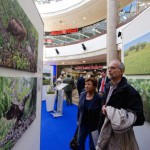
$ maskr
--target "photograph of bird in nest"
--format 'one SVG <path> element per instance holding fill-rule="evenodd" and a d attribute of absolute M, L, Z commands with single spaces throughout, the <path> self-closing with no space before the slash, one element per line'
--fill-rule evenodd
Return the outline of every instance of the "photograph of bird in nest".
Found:
<path fill-rule="evenodd" d="M 18 0 L 0 0 L 0 66 L 23 70 L 31 72 L 36 72 L 37 70 L 37 65 L 38 45 L 38 33 L 21 7 L 17 1 Z"/>

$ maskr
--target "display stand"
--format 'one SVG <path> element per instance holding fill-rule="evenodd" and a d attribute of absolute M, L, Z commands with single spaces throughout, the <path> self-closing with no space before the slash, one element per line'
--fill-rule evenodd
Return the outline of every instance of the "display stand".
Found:
<path fill-rule="evenodd" d="M 54 116 L 52 117 L 58 117 L 63 116 L 62 112 L 63 110 L 63 106 L 64 92 L 63 88 L 68 85 L 64 83 L 61 83 L 54 88 L 56 91 L 57 89 L 57 93 L 56 97 L 57 101 L 57 105 L 55 106 L 57 106 L 53 113 L 50 113 Z"/>

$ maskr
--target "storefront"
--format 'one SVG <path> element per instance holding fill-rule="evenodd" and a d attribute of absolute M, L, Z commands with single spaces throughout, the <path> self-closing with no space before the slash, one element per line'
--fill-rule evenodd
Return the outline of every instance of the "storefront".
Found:
<path fill-rule="evenodd" d="M 104 61 L 104 63 L 88 64 L 72 65 L 66 65 L 68 66 L 62 65 L 57 67 L 57 74 L 58 76 L 62 74 L 71 74 L 74 78 L 78 78 L 80 76 L 78 75 L 82 73 L 84 76 L 87 75 L 93 74 L 94 76 L 98 76 L 100 73 L 102 69 L 106 69 L 106 64 Z"/>

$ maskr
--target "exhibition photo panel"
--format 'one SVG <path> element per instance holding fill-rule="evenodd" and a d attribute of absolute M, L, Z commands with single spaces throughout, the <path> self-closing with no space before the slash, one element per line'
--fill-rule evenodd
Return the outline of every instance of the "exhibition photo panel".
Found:
<path fill-rule="evenodd" d="M 10 149 L 12 148 L 22 135 L 36 118 L 36 110 L 37 90 L 37 78 L 13 77 L 0 77 L 0 102 L 1 100 L 0 107 L 0 149 L 2 148 L 3 150 Z"/>
<path fill-rule="evenodd" d="M 38 33 L 25 13 L 17 1 L 18 0 L 0 0 L 0 51 L 0 66 L 5 67 L 6 67 L 33 72 L 37 72 L 37 65 L 38 45 Z"/>

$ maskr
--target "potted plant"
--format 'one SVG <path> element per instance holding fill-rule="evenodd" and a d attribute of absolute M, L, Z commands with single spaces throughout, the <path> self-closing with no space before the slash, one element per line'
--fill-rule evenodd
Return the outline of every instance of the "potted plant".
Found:
<path fill-rule="evenodd" d="M 45 95 L 46 103 L 46 110 L 49 111 L 53 111 L 54 110 L 54 106 L 56 95 L 54 90 L 52 84 L 50 84 L 47 91 Z"/>
<path fill-rule="evenodd" d="M 50 84 L 50 74 L 48 73 L 43 73 L 43 82 L 42 95 L 42 101 L 45 100 L 46 100 L 45 94 L 46 94 L 48 87 Z"/>

